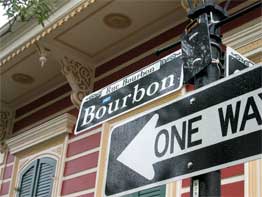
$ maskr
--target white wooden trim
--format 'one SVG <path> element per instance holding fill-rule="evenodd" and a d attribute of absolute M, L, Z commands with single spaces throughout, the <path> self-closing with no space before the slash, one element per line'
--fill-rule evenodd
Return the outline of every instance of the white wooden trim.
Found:
<path fill-rule="evenodd" d="M 100 147 L 98 147 L 84 152 L 79 153 L 70 157 L 66 158 L 65 162 L 66 160 L 66 162 L 71 161 L 84 156 L 97 152 L 101 151 L 100 150 Z"/>
<path fill-rule="evenodd" d="M 182 193 L 182 180 L 180 180 L 176 182 L 176 197 L 180 197 Z"/>
<path fill-rule="evenodd" d="M 7 144 L 9 148 L 11 154 L 14 154 L 21 151 L 29 148 L 33 146 L 42 142 L 47 141 L 57 136 L 62 134 L 71 133 L 76 120 L 75 117 L 67 113 L 64 114 L 46 122 L 40 125 L 26 131 L 22 133 L 19 133 L 19 135 L 12 137 L 6 141 Z"/>
<path fill-rule="evenodd" d="M 181 189 L 181 194 L 190 192 L 190 187 L 186 187 L 184 188 Z"/>
<path fill-rule="evenodd" d="M 90 189 L 78 192 L 66 195 L 63 195 L 63 197 L 77 197 L 81 195 L 93 193 L 95 192 L 95 189 L 93 188 L 91 189 Z"/>
<path fill-rule="evenodd" d="M 32 129 L 33 127 L 37 127 L 37 126 L 46 122 L 50 120 L 52 120 L 59 116 L 60 116 L 70 111 L 71 110 L 75 109 L 76 108 L 72 105 L 66 108 L 48 116 L 49 117 L 45 117 L 45 118 L 40 120 L 33 123 L 28 126 L 25 127 L 18 131 L 16 135 L 20 135 L 20 133 L 22 133 Z"/>
<path fill-rule="evenodd" d="M 242 47 L 248 44 L 257 40 L 261 39 L 262 32 L 261 25 L 261 18 L 257 18 L 259 19 L 252 20 L 252 21 L 230 31 L 224 34 L 224 36 L 223 43 L 226 45 L 231 47 L 232 48 L 237 49 Z"/>
<path fill-rule="evenodd" d="M 79 177 L 85 175 L 95 172 L 97 172 L 97 167 L 89 169 L 79 172 L 78 172 L 74 174 L 73 174 L 63 177 L 63 181 L 66 180 L 67 180 Z"/>
<path fill-rule="evenodd" d="M 81 135 L 75 137 L 71 139 L 69 139 L 68 143 L 70 143 L 83 139 L 95 134 L 96 134 L 102 131 L 101 127 L 98 128 L 93 130 L 89 132 L 87 132 Z"/>
<path fill-rule="evenodd" d="M 227 178 L 221 180 L 221 185 L 224 185 L 233 183 L 241 181 L 244 181 L 244 175 L 238 175 L 240 176 L 235 176 Z"/>
<path fill-rule="evenodd" d="M 6 164 L 5 168 L 6 167 L 8 167 L 14 165 L 14 162 Z"/>
<path fill-rule="evenodd" d="M 10 182 L 11 183 L 12 178 L 10 178 L 2 180 L 2 183 Z"/>
<path fill-rule="evenodd" d="M 65 168 L 65 162 L 67 151 L 68 146 L 68 142 L 69 136 L 67 135 L 64 140 L 63 149 L 61 156 L 61 162 L 59 175 L 60 175 L 58 184 L 57 195 L 61 195 L 62 189 L 62 181 L 63 181 L 62 179 Z"/>
<path fill-rule="evenodd" d="M 261 170 L 262 162 L 262 158 L 261 158 L 256 161 L 257 163 L 257 170 L 256 168 L 258 176 L 257 177 L 257 187 L 258 197 L 261 197 L 262 193 L 261 180 L 262 182 L 262 168 Z"/>
<path fill-rule="evenodd" d="M 43 27 L 39 24 L 38 24 L 34 21 L 27 23 L 25 29 L 23 29 L 19 31 L 11 38 L 8 39 L 12 41 L 10 44 L 10 42 L 6 43 L 6 47 L 2 48 L 2 50 L 0 54 L 0 59 L 4 58 L 6 56 L 13 51 L 19 46 L 23 44 L 31 38 L 43 31 Z M 51 15 L 47 21 L 45 21 L 45 26 L 48 27 L 56 22 L 56 21 L 67 13 L 74 9 L 78 6 L 82 4 L 85 0 L 80 0 L 78 1 L 74 0 L 72 1 L 66 1 L 62 7 L 61 5 L 61 8 Z M 0 32 L 4 31 L 3 28 L 5 27 L 1 28 L 0 27 Z"/>

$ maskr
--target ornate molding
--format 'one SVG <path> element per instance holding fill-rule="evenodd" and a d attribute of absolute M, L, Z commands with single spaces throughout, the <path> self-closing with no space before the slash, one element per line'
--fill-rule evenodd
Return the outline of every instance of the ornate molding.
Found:
<path fill-rule="evenodd" d="M 23 150 L 33 147 L 33 146 L 38 144 L 49 140 L 57 136 L 64 134 L 71 133 L 73 129 L 76 119 L 75 117 L 67 113 L 64 114 L 53 119 L 42 124 L 17 135 L 12 137 L 7 140 L 6 141 L 7 144 L 11 154 L 14 154 Z"/>
<path fill-rule="evenodd" d="M 62 72 L 63 74 L 66 78 L 70 85 L 72 89 L 71 98 L 72 103 L 78 108 L 79 108 L 82 100 L 86 95 L 92 91 L 93 81 L 94 75 L 92 70 L 79 62 L 69 58 L 70 57 L 65 56 L 62 61 Z"/>
<path fill-rule="evenodd" d="M 6 53 L 4 55 L 0 55 L 0 67 L 8 62 L 33 45 L 40 40 L 44 38 L 51 33 L 65 24 L 73 18 L 78 15 L 88 7 L 93 4 L 97 0 L 84 0 L 80 1 L 68 1 L 70 5 L 66 6 L 63 6 L 66 8 L 61 8 L 60 13 L 50 17 L 49 21 L 51 21 L 51 24 L 44 28 L 38 28 L 41 26 L 39 25 L 35 27 L 30 31 L 25 34 L 23 31 L 23 34 L 28 35 L 32 35 L 32 37 L 31 38 L 27 36 L 25 37 L 20 35 L 17 37 L 21 37 L 19 41 L 19 43 L 21 43 L 19 47 L 15 47 L 10 48 L 10 50 L 6 52 L 4 50 L 2 51 Z M 69 8 L 75 7 L 72 11 L 68 12 L 68 7 L 71 7 Z M 60 16 L 65 15 L 62 17 Z"/>
<path fill-rule="evenodd" d="M 3 153 L 6 149 L 7 147 L 5 141 L 7 136 L 8 130 L 8 128 L 10 124 L 11 116 L 10 112 L 6 111 L 0 111 L 0 152 Z"/>

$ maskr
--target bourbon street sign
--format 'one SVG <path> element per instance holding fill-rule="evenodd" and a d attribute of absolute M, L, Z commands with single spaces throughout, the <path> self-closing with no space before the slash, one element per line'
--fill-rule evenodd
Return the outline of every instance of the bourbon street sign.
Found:
<path fill-rule="evenodd" d="M 85 130 L 93 127 L 128 111 L 135 108 L 143 105 L 167 94 L 176 91 L 182 87 L 183 81 L 183 73 L 181 55 L 181 49 L 171 54 L 128 76 L 112 84 L 85 97 L 82 102 L 75 130 L 75 135 Z"/>
<path fill-rule="evenodd" d="M 243 71 L 199 89 L 175 101 L 163 105 L 120 123 L 112 128 L 110 139 L 105 190 L 105 196 L 120 196 L 143 189 L 163 184 L 179 179 L 194 176 L 216 170 L 250 160 L 261 158 L 262 148 L 262 72 L 262 66 L 254 66 Z"/>

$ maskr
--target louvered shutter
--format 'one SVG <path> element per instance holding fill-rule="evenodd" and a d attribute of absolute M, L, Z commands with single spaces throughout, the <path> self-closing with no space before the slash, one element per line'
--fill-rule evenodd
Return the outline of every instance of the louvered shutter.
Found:
<path fill-rule="evenodd" d="M 28 166 L 21 174 L 20 182 L 19 186 L 18 197 L 50 197 L 51 195 L 54 175 L 56 166 L 56 162 L 54 159 L 45 157 L 47 158 L 44 158 L 38 159 Z"/>
<path fill-rule="evenodd" d="M 159 186 L 161 187 L 156 187 L 145 190 L 129 195 L 125 196 L 128 197 L 165 197 L 165 188 L 166 190 L 165 186 Z"/>
<path fill-rule="evenodd" d="M 37 162 L 35 161 L 26 168 L 21 174 L 19 190 L 18 195 L 20 197 L 27 197 L 32 196 L 32 192 L 34 183 L 35 172 L 36 173 Z"/>
<path fill-rule="evenodd" d="M 149 189 L 138 192 L 138 197 L 165 197 L 165 186 L 160 186 L 162 187 L 156 187 Z"/>
<path fill-rule="evenodd" d="M 55 171 L 56 162 L 54 159 L 48 158 L 41 158 L 39 161 L 38 167 L 38 171 L 36 180 L 34 192 L 34 196 L 41 197 L 47 197 L 51 196 L 52 187 L 53 183 L 53 179 Z"/>

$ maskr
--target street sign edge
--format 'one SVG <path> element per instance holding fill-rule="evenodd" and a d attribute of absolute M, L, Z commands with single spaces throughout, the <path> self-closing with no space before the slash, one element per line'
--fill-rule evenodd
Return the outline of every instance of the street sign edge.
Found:
<path fill-rule="evenodd" d="M 104 193 L 105 191 L 105 186 L 106 184 L 109 154 L 111 142 L 111 137 L 114 130 L 116 128 L 127 123 L 145 115 L 146 114 L 150 113 L 168 105 L 183 99 L 191 96 L 197 93 L 205 90 L 211 87 L 212 87 L 236 77 L 237 77 L 254 69 L 259 69 L 259 67 L 262 68 L 262 65 L 257 65 L 257 64 L 253 66 L 231 75 L 227 77 L 216 81 L 208 85 L 191 92 L 188 93 L 183 96 L 179 97 L 176 99 L 160 105 L 149 110 L 147 110 L 136 115 L 130 118 L 128 118 L 113 125 L 110 130 L 109 139 L 107 150 L 106 169 L 104 173 L 105 173 L 104 186 Z M 129 193 L 123 192 L 115 195 L 115 193 L 113 196 L 124 195 L 128 194 L 145 189 L 156 186 L 159 186 L 169 182 L 197 175 L 200 175 L 196 173 L 200 171 L 196 171 L 196 172 L 191 173 L 173 178 L 162 181 L 144 186 L 137 189 L 133 189 L 128 192 Z M 246 161 L 253 160 L 257 158 L 262 158 L 262 153 L 257 155 L 246 158 L 223 164 L 203 170 L 201 170 L 202 174 L 206 172 L 208 172 L 224 168 L 241 163 L 241 161 Z M 103 194 L 107 197 L 111 197 L 112 195 L 110 196 L 106 196 L 106 194 Z M 240 162 L 238 163 L 234 164 L 236 163 L 234 162 Z M 248 159 L 251 158 L 253 159 Z"/>
<path fill-rule="evenodd" d="M 93 128 L 99 125 L 104 123 L 105 122 L 113 119 L 122 115 L 138 108 L 146 105 L 147 104 L 152 102 L 163 97 L 178 91 L 182 89 L 183 85 L 183 77 L 184 79 L 183 67 L 181 70 L 181 77 L 180 82 L 178 88 L 175 89 L 165 93 L 153 99 L 141 104 L 134 107 L 130 109 L 116 115 L 102 121 L 91 126 L 81 130 L 77 132 L 76 131 L 77 126 L 79 121 L 79 116 L 78 116 L 75 129 L 74 130 L 74 135 L 79 135 L 81 133 L 85 132 L 85 131 Z M 82 102 L 81 105 L 80 109 L 81 109 L 84 102 Z M 181 65 L 180 65 L 181 67 L 183 66 Z"/>
<path fill-rule="evenodd" d="M 231 79 L 250 71 L 254 69 L 258 69 L 260 66 L 262 69 L 262 65 L 255 65 L 251 67 L 234 74 L 231 75 L 225 78 L 219 80 L 196 90 L 189 92 L 182 96 L 175 99 L 159 105 L 150 109 L 139 113 L 131 117 L 121 121 L 113 125 L 112 129 L 111 127 L 110 138 L 113 131 L 115 128 L 125 124 L 128 122 L 132 121 L 147 114 L 152 112 L 169 105 L 176 102 L 184 99 L 185 98 L 190 97 L 193 95 L 205 90 L 209 88 L 217 85 Z M 141 107 L 140 105 L 139 107 Z"/>
<path fill-rule="evenodd" d="M 161 181 L 133 189 L 123 192 L 116 194 L 115 194 L 108 196 L 104 193 L 104 195 L 106 197 L 119 197 L 123 195 L 131 194 L 136 192 L 154 187 L 160 186 L 171 182 L 188 178 L 196 176 L 203 174 L 221 169 L 222 169 L 236 165 L 249 161 L 260 159 L 262 159 L 262 154 L 256 154 L 258 155 L 253 155 L 253 156 L 238 160 L 233 161 L 228 163 L 215 166 L 216 167 L 207 168 L 203 170 L 196 171 L 192 173 L 184 174 L 186 175 L 179 176 Z M 106 168 L 104 184 L 104 192 L 105 192 L 106 181 L 107 175 L 107 168 Z"/>

